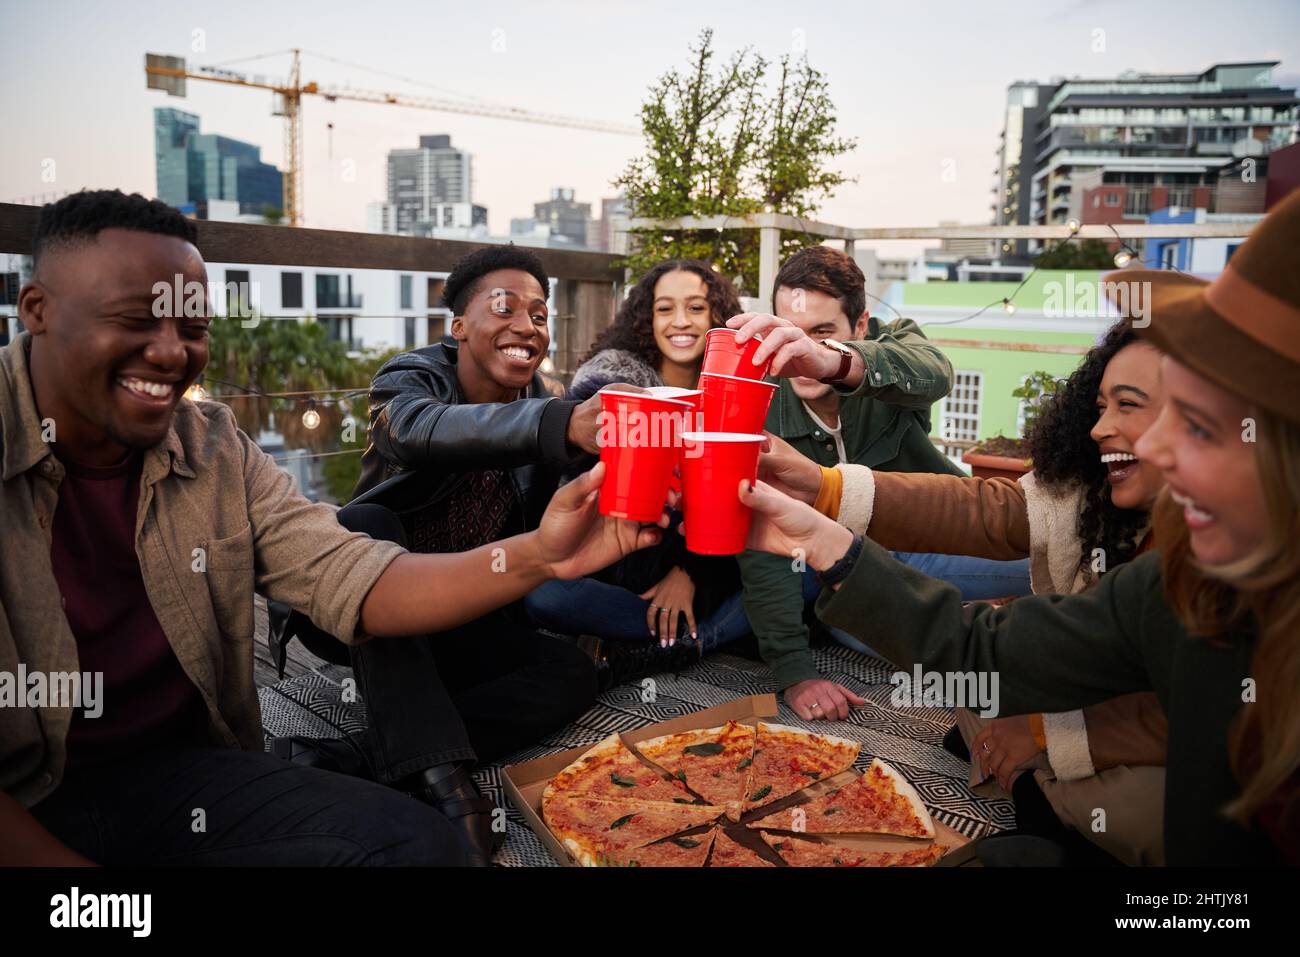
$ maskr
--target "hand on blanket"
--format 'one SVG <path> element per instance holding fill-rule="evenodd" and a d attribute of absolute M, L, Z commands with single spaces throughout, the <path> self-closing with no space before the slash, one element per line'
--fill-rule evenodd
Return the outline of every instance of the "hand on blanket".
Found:
<path fill-rule="evenodd" d="M 853 707 L 865 705 L 866 701 L 841 684 L 825 679 L 808 679 L 789 686 L 783 693 L 786 702 L 803 720 L 842 720 L 848 717 Z"/>

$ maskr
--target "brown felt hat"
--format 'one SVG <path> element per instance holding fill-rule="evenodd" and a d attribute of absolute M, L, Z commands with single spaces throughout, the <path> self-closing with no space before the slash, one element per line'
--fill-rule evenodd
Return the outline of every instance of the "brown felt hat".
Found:
<path fill-rule="evenodd" d="M 1295 422 L 1300 422 L 1300 190 L 1296 190 L 1258 223 L 1218 277 L 1211 282 L 1166 270 L 1125 269 L 1104 276 L 1105 292 L 1132 321 L 1137 334 L 1200 375 L 1260 407 Z"/>

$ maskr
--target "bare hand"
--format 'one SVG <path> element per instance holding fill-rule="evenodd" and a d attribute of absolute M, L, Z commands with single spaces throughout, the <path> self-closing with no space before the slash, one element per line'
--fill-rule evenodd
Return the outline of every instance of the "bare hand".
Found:
<path fill-rule="evenodd" d="M 758 476 L 779 491 L 809 505 L 814 503 L 820 491 L 822 480 L 821 466 L 799 452 L 787 442 L 771 433 L 764 431 L 765 440 L 759 460 Z"/>
<path fill-rule="evenodd" d="M 597 465 L 557 491 L 546 509 L 535 535 L 540 559 L 547 564 L 552 577 L 564 579 L 578 578 L 607 567 L 632 552 L 658 543 L 663 535 L 659 528 L 599 515 L 597 501 L 605 470 L 604 462 Z M 665 511 L 658 523 L 660 527 L 668 527 L 669 515 Z M 676 497 L 670 493 L 670 507 Z"/>
<path fill-rule="evenodd" d="M 747 548 L 802 560 L 816 571 L 824 570 L 843 557 L 853 542 L 853 533 L 833 520 L 821 515 L 810 506 L 791 497 L 760 481 L 751 489 L 747 481 L 742 481 L 738 491 L 742 502 L 753 510 Z"/>
<path fill-rule="evenodd" d="M 848 717 L 853 707 L 865 705 L 866 701 L 841 684 L 825 679 L 808 679 L 789 686 L 783 693 L 786 702 L 803 720 L 843 720 Z"/>
<path fill-rule="evenodd" d="M 770 314 L 744 313 L 727 320 L 727 326 L 738 330 L 736 341 L 740 345 L 758 333 L 764 340 L 753 357 L 754 365 L 761 365 L 771 357 L 770 374 L 790 378 L 804 377 L 819 380 L 832 376 L 838 371 L 841 359 L 837 353 L 808 336 L 800 327 L 789 321 Z"/>
<path fill-rule="evenodd" d="M 679 567 L 674 567 L 660 582 L 639 596 L 650 603 L 647 613 L 647 624 L 651 635 L 658 638 L 661 646 L 675 645 L 679 618 L 685 616 L 692 639 L 697 637 L 693 606 L 695 587 L 689 575 Z"/>
<path fill-rule="evenodd" d="M 999 784 L 1009 795 L 1019 773 L 1032 766 L 1042 752 L 1035 741 L 1029 722 L 1029 715 L 992 719 L 976 735 L 971 748 L 972 760 L 976 762 L 982 777 L 995 776 Z"/>

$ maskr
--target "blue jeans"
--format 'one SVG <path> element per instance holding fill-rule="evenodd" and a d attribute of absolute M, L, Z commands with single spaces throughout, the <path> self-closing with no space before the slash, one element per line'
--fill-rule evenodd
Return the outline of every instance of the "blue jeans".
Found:
<path fill-rule="evenodd" d="M 1030 593 L 1028 559 L 1001 561 L 972 556 L 906 552 L 890 552 L 895 559 L 933 578 L 946 581 L 959 589 L 964 602 L 1025 595 Z M 843 645 L 873 657 L 881 657 L 858 639 L 840 629 L 827 627 L 831 634 Z M 814 572 L 810 569 L 804 575 L 803 594 L 805 602 L 815 600 L 820 590 L 820 585 Z"/>
<path fill-rule="evenodd" d="M 525 608 L 537 626 L 563 634 L 596 636 L 613 641 L 647 641 L 653 639 L 645 623 L 650 603 L 627 589 L 588 578 L 573 580 L 554 580 L 543 584 L 524 598 Z M 697 621 L 697 634 L 704 654 L 750 633 L 740 591 L 726 599 L 718 609 L 706 619 Z M 690 640 L 689 628 L 681 615 L 678 640 Z"/>

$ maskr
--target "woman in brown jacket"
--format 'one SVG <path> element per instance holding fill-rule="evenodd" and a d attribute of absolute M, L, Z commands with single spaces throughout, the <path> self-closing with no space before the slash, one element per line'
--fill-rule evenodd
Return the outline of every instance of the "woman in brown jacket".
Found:
<path fill-rule="evenodd" d="M 1030 558 L 1031 583 L 1034 593 L 1077 594 L 1094 584 L 1106 570 L 1129 561 L 1150 546 L 1150 511 L 1164 484 L 1160 471 L 1134 457 L 1135 444 L 1159 414 L 1162 398 L 1158 349 L 1139 339 L 1127 322 L 1115 325 L 1048 402 L 1028 440 L 1035 469 L 1018 482 L 932 474 L 886 473 L 852 465 L 824 470 L 800 456 L 788 466 L 810 501 L 843 524 L 892 550 L 965 554 L 996 559 Z M 957 711 L 957 728 L 972 758 L 972 787 L 995 775 L 1003 791 L 1016 797 L 1020 818 L 1043 800 L 1025 790 L 1036 783 L 1058 819 L 1127 864 L 1160 864 L 1163 860 L 1161 815 L 1167 730 L 1164 714 L 1153 694 L 1140 692 L 1071 712 L 983 720 L 964 708 Z M 1103 804 L 1117 809 L 1103 833 L 1091 830 L 1092 810 Z M 1034 779 L 1016 786 L 1018 777 L 1030 769 Z M 774 457 L 786 458 L 785 448 L 775 443 Z"/>

